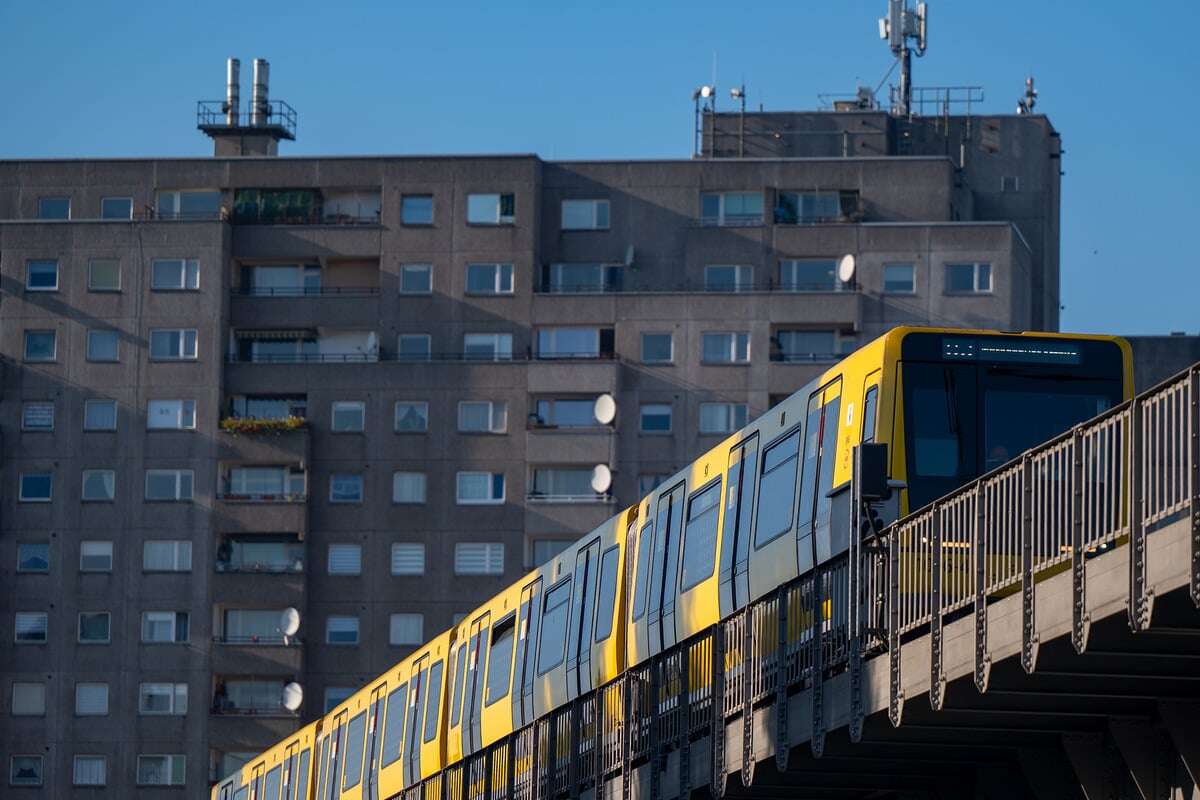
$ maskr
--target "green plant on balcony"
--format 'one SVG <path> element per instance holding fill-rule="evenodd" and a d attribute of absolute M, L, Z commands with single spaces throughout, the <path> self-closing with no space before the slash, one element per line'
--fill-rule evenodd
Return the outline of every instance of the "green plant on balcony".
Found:
<path fill-rule="evenodd" d="M 220 428 L 224 431 L 231 434 L 276 434 L 303 429 L 307 427 L 307 420 L 303 417 L 291 415 L 280 418 L 227 417 L 220 420 Z"/>

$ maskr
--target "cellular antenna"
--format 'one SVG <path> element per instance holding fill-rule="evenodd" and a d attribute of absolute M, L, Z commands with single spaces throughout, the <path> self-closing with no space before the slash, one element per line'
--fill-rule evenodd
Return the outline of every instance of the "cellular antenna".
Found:
<path fill-rule="evenodd" d="M 911 55 L 914 49 L 918 58 L 924 55 L 927 43 L 927 3 L 918 2 L 914 11 L 908 7 L 908 0 L 888 0 L 888 17 L 879 20 L 879 28 L 880 38 L 888 41 L 891 50 L 900 63 L 900 75 L 899 102 L 893 106 L 892 112 L 899 116 L 909 116 L 911 112 L 912 85 L 911 78 Z M 910 40 L 916 40 L 915 48 L 910 48 Z"/>

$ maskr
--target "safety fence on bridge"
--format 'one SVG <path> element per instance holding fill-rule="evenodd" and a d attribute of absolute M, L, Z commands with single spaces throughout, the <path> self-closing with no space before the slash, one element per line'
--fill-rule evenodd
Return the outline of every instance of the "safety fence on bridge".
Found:
<path fill-rule="evenodd" d="M 851 536 L 850 550 L 684 642 L 402 793 L 403 800 L 538 800 L 572 796 L 619 780 L 622 797 L 632 796 L 635 768 L 646 767 L 641 792 L 658 799 L 672 754 L 677 771 L 671 794 L 685 798 L 691 793 L 693 750 L 704 747 L 712 795 L 723 796 L 727 782 L 726 729 L 741 725 L 740 782 L 749 787 L 755 771 L 754 710 L 771 704 L 775 765 L 785 770 L 789 755 L 788 697 L 810 689 L 809 740 L 813 756 L 821 756 L 826 732 L 824 682 L 834 674 L 849 673 L 851 741 L 860 739 L 864 720 L 863 661 L 889 653 L 889 717 L 900 726 L 904 702 L 900 671 L 902 647 L 927 633 L 930 650 L 930 704 L 940 710 L 946 681 L 942 661 L 942 631 L 947 622 L 974 614 L 976 687 L 982 692 L 988 685 L 987 609 L 989 602 L 1020 593 L 1022 610 L 1021 666 L 1032 673 L 1038 660 L 1035 596 L 1040 579 L 1070 570 L 1073 601 L 1072 643 L 1078 653 L 1087 648 L 1086 577 L 1089 560 L 1114 548 L 1129 547 L 1129 623 L 1134 632 L 1148 628 L 1154 599 L 1147 587 L 1147 535 L 1185 515 L 1191 520 L 1190 598 L 1200 607 L 1200 365 L 1036 448 L 870 537 Z M 862 503 L 853 502 L 850 530 L 858 531 Z"/>

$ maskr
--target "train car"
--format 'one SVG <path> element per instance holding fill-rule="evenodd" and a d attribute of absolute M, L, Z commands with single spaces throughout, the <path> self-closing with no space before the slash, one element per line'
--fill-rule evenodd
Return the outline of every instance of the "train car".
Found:
<path fill-rule="evenodd" d="M 893 518 L 911 512 L 1133 395 L 1130 346 L 1116 337 L 899 327 L 859 349 L 662 483 L 657 489 L 500 593 L 318 722 L 310 786 L 319 800 L 375 800 L 390 797 L 531 723 L 846 551 L 850 542 L 850 486 L 854 448 L 863 441 L 888 444 L 890 477 L 899 488 L 884 515 Z M 243 769 L 237 786 L 250 785 L 267 760 L 256 760 Z M 228 800 L 292 800 L 266 791 Z M 279 745 L 261 757 L 278 759 Z M 355 777 L 363 762 L 368 778 Z"/>
<path fill-rule="evenodd" d="M 310 786 L 313 749 L 320 721 L 308 724 L 270 749 L 262 753 L 213 787 L 211 794 L 212 800 L 258 800 L 269 797 L 279 800 L 307 800 L 311 797 Z"/>

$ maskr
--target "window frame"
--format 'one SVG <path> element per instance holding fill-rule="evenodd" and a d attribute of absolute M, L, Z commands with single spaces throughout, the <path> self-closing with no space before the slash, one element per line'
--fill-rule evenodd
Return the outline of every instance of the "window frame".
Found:
<path fill-rule="evenodd" d="M 72 762 L 72 786 L 79 787 L 102 787 L 107 786 L 107 755 L 101 754 L 74 754 Z M 88 760 L 97 761 L 102 765 L 101 772 L 101 777 L 103 779 L 98 782 L 80 782 L 78 770 L 81 760 Z"/>
<path fill-rule="evenodd" d="M 566 232 L 606 231 L 611 230 L 611 201 L 607 198 L 562 198 L 560 202 L 560 230 Z M 567 226 L 567 204 L 590 204 L 592 223 L 588 226 Z M 602 225 L 600 221 L 601 216 L 600 211 L 601 207 L 605 208 L 603 216 L 605 220 Z"/>
<path fill-rule="evenodd" d="M 122 290 L 122 277 L 121 260 L 118 258 L 90 258 L 88 262 L 87 291 L 90 293 L 120 293 Z M 116 265 L 116 282 L 115 286 L 109 287 L 98 286 L 94 278 L 94 270 L 97 263 L 112 263 Z"/>
<path fill-rule="evenodd" d="M 160 328 L 149 330 L 149 344 L 148 357 L 151 362 L 181 362 L 198 361 L 199 345 L 198 328 Z M 178 347 L 173 355 L 155 355 L 154 350 L 154 341 L 155 335 L 171 334 L 178 335 L 179 340 Z M 189 333 L 191 341 L 191 355 L 188 354 L 188 345 Z"/>
<path fill-rule="evenodd" d="M 760 189 L 736 190 L 702 191 L 699 195 L 699 212 L 697 216 L 700 225 L 706 227 L 753 227 L 765 225 L 767 204 L 764 190 Z M 744 196 L 758 196 L 760 203 L 760 207 L 757 220 L 752 219 L 751 215 L 741 214 L 730 214 L 727 210 L 728 198 L 733 195 Z M 718 201 L 717 217 L 704 215 L 705 197 L 716 197 Z"/>
<path fill-rule="evenodd" d="M 186 754 L 152 754 L 138 753 L 136 757 L 135 768 L 135 786 L 187 786 L 187 759 Z M 149 759 L 165 759 L 167 781 L 158 783 L 146 783 L 142 781 L 142 761 Z M 181 782 L 174 782 L 177 762 L 183 764 L 180 768 L 183 774 Z"/>
<path fill-rule="evenodd" d="M 195 492 L 195 471 L 190 469 L 183 469 L 156 468 L 145 470 L 143 501 L 148 502 L 194 502 Z M 174 497 L 149 497 L 150 480 L 152 475 L 159 477 L 164 477 L 168 475 L 173 475 L 175 484 Z M 185 495 L 183 491 L 186 476 L 190 481 L 190 491 Z"/>
<path fill-rule="evenodd" d="M 40 787 L 44 785 L 45 758 L 43 754 L 35 753 L 13 753 L 10 757 L 10 768 L 8 785 L 15 787 Z M 17 759 L 25 759 L 36 760 L 38 765 L 36 782 L 18 782 L 16 779 Z"/>
<path fill-rule="evenodd" d="M 397 335 L 397 360 L 401 362 L 416 363 L 432 361 L 432 338 L 430 334 L 417 332 L 402 332 Z M 406 339 L 412 341 L 423 340 L 425 346 L 423 354 L 418 355 L 405 353 L 402 341 Z"/>
<path fill-rule="evenodd" d="M 336 472 L 330 473 L 329 486 L 329 503 L 341 505 L 344 504 L 361 504 L 365 502 L 365 480 L 362 472 Z M 335 495 L 335 487 L 339 479 L 344 480 L 350 477 L 357 478 L 357 482 L 359 490 L 357 498 L 337 498 Z"/>
<path fill-rule="evenodd" d="M 394 403 L 393 410 L 393 432 L 400 434 L 423 434 L 429 432 L 429 401 L 418 401 L 398 400 Z M 422 418 L 424 425 L 419 428 L 408 429 L 399 427 L 400 411 L 401 406 L 410 406 L 414 408 L 423 407 Z"/>
<path fill-rule="evenodd" d="M 424 542 L 393 542 L 389 550 L 389 574 L 393 577 L 417 577 L 425 575 L 426 571 L 427 548 Z M 421 563 L 420 570 L 407 572 L 403 571 L 396 571 L 396 558 L 397 548 L 419 548 Z"/>
<path fill-rule="evenodd" d="M 428 480 L 427 473 L 422 471 L 406 470 L 394 470 L 392 476 L 392 505 L 425 505 L 428 501 Z M 420 500 L 401 500 L 397 499 L 397 482 L 401 476 L 408 476 L 414 479 L 419 478 L 420 492 Z"/>
<path fill-rule="evenodd" d="M 43 221 L 68 221 L 72 219 L 72 199 L 70 195 L 44 195 L 37 198 L 37 219 Z M 46 216 L 43 204 L 49 201 L 66 201 L 66 216 Z"/>
<path fill-rule="evenodd" d="M 469 542 L 455 542 L 453 564 L 454 575 L 460 577 L 466 576 L 471 577 L 496 576 L 503 576 L 505 569 L 504 561 L 506 557 L 505 546 L 503 542 L 487 541 L 480 542 L 473 541 Z M 484 554 L 484 569 L 479 571 L 460 571 L 459 552 L 463 546 L 481 546 L 487 548 Z M 492 551 L 494 547 L 499 547 L 499 570 L 491 571 L 487 569 L 494 555 Z"/>
<path fill-rule="evenodd" d="M 26 363 L 57 363 L 57 329 L 24 329 L 23 335 L 22 361 Z M 42 357 L 30 355 L 31 336 L 43 336 L 47 334 L 50 338 L 51 350 L 50 355 Z"/>
<path fill-rule="evenodd" d="M 90 503 L 104 502 L 111 503 L 116 501 L 116 470 L 110 469 L 85 469 L 81 471 L 81 493 L 80 498 L 81 502 Z M 107 496 L 88 496 L 88 492 L 89 478 L 93 478 L 105 475 L 111 476 L 111 493 Z"/>
<path fill-rule="evenodd" d="M 191 573 L 193 566 L 193 544 L 191 540 L 183 539 L 148 539 L 143 541 L 143 560 L 142 569 L 143 573 Z M 174 568 L 155 568 L 147 567 L 147 548 L 152 545 L 170 545 L 172 550 L 171 561 Z M 185 548 L 187 568 L 183 569 L 179 566 L 183 560 L 182 555 Z M 186 548 L 181 547 L 186 544 Z"/>
<path fill-rule="evenodd" d="M 26 260 L 25 281 L 24 291 L 30 293 L 49 293 L 58 292 L 61 287 L 61 263 L 59 259 L 49 259 L 34 258 Z M 52 263 L 54 280 L 52 286 L 35 286 L 31 285 L 35 265 L 41 266 Z"/>
<path fill-rule="evenodd" d="M 14 621 L 14 644 L 21 646 L 34 646 L 47 644 L 49 636 L 49 615 L 47 611 L 24 611 L 16 610 L 13 617 Z M 31 621 L 36 621 L 40 616 L 41 622 L 41 639 L 20 639 L 19 635 L 17 620 L 24 617 Z"/>
<path fill-rule="evenodd" d="M 494 227 L 498 226 L 515 225 L 516 209 L 516 192 L 467 192 L 466 197 L 465 220 L 467 225 L 472 226 Z M 472 198 L 495 198 L 495 220 L 478 218 L 472 220 Z M 511 198 L 512 214 L 504 214 L 505 197 Z"/>
<path fill-rule="evenodd" d="M 944 295 L 961 296 L 995 295 L 995 271 L 990 261 L 979 261 L 967 262 L 944 262 L 943 267 L 943 291 Z M 972 273 L 973 290 L 958 290 L 950 288 L 950 273 L 954 268 L 971 267 Z M 985 273 L 987 278 L 987 288 L 981 288 L 982 283 L 981 277 Z"/>
<path fill-rule="evenodd" d="M 893 262 L 883 264 L 882 269 L 882 276 L 881 293 L 889 295 L 899 295 L 904 296 L 917 294 L 917 272 L 915 262 Z M 907 268 L 909 271 L 909 289 L 888 289 L 888 270 L 897 268 Z"/>
<path fill-rule="evenodd" d="M 138 683 L 138 716 L 184 716 L 188 713 L 189 695 L 189 686 L 187 682 L 156 681 L 144 681 Z M 153 695 L 164 695 L 169 697 L 169 707 L 167 711 L 148 710 L 144 702 L 145 698 Z M 147 693 L 147 687 L 170 687 L 164 692 Z M 180 699 L 182 694 L 182 703 Z"/>
<path fill-rule="evenodd" d="M 639 435 L 660 435 L 664 436 L 673 434 L 673 403 L 667 402 L 650 402 L 639 404 L 638 429 Z M 653 407 L 667 408 L 667 428 L 664 430 L 650 430 L 645 427 L 646 410 Z"/>
<path fill-rule="evenodd" d="M 457 432 L 461 434 L 480 435 L 504 435 L 508 433 L 508 401 L 478 400 L 459 400 L 457 407 Z M 485 404 L 488 408 L 488 419 L 486 429 L 464 428 L 463 416 L 464 406 L 477 406 Z M 500 424 L 496 423 L 499 416 Z"/>
<path fill-rule="evenodd" d="M 398 647 L 418 647 L 426 641 L 424 635 L 424 614 L 411 612 L 393 612 L 389 614 L 389 633 L 388 640 L 389 646 Z M 415 619 L 419 624 L 419 629 L 415 640 L 411 641 L 396 641 L 393 635 L 395 631 L 393 626 L 396 618 L 407 618 L 410 622 Z"/>
<path fill-rule="evenodd" d="M 146 418 L 147 420 L 146 431 L 193 431 L 197 429 L 196 401 L 192 399 L 179 399 L 157 398 L 147 400 Z M 152 425 L 151 421 L 156 418 L 153 411 L 156 404 L 170 408 L 173 416 L 177 418 L 180 424 L 176 425 Z M 189 405 L 191 424 L 184 424 L 189 415 Z M 164 417 L 169 415 L 158 415 Z"/>
<path fill-rule="evenodd" d="M 701 331 L 700 361 L 702 365 L 711 366 L 744 366 L 752 364 L 751 331 Z M 709 360 L 706 355 L 707 348 L 705 344 L 707 338 L 716 336 L 729 337 L 728 360 Z M 742 337 L 745 337 L 745 359 L 737 358 L 740 349 L 739 345 Z"/>
<path fill-rule="evenodd" d="M 134 204 L 132 196 L 124 195 L 114 195 L 100 197 L 99 212 L 99 218 L 103 220 L 125 221 L 134 219 Z M 105 213 L 105 205 L 110 201 L 127 201 L 129 206 L 128 215 L 109 215 Z"/>
<path fill-rule="evenodd" d="M 476 506 L 497 505 L 505 505 L 507 492 L 507 480 L 503 471 L 498 472 L 478 470 L 461 470 L 456 473 L 455 485 L 456 489 L 456 505 Z M 489 479 L 489 494 L 487 499 L 464 499 L 462 492 L 462 480 L 464 476 L 477 476 L 486 475 Z M 499 475 L 502 491 L 498 498 L 494 496 L 494 489 Z"/>
<path fill-rule="evenodd" d="M 119 420 L 119 410 L 117 401 L 115 399 L 103 398 L 89 398 L 84 401 L 84 413 L 83 426 L 82 430 L 85 432 L 116 432 Z M 111 407 L 113 423 L 111 427 L 100 427 L 93 425 L 89 426 L 88 422 L 89 408 L 99 408 L 102 406 Z"/>
<path fill-rule="evenodd" d="M 354 542 L 332 542 L 327 545 L 326 556 L 327 576 L 346 577 L 362 576 L 362 545 Z M 354 551 L 356 555 L 357 564 L 352 571 L 340 570 L 334 571 L 334 556 L 335 548 L 348 553 Z"/>
<path fill-rule="evenodd" d="M 639 361 L 644 364 L 661 365 L 675 364 L 674 341 L 673 331 L 642 331 L 639 337 Z M 663 336 L 667 337 L 669 346 L 669 354 L 666 360 L 658 359 L 646 359 L 646 344 L 645 340 L 647 336 Z"/>
<path fill-rule="evenodd" d="M 708 436 L 725 436 L 735 433 L 745 427 L 749 422 L 749 404 L 744 402 L 724 401 L 706 401 L 698 403 L 697 418 L 697 430 L 699 435 Z M 721 408 L 725 423 L 725 427 L 718 429 L 705 429 L 704 424 L 704 408 L 712 409 L 717 407 Z M 741 424 L 736 424 L 740 408 Z"/>
<path fill-rule="evenodd" d="M 334 400 L 331 405 L 330 432 L 336 434 L 364 433 L 366 425 L 366 401 L 342 400 Z M 337 422 L 339 413 L 357 412 L 357 427 L 339 427 Z"/>
<path fill-rule="evenodd" d="M 404 296 L 428 296 L 432 294 L 432 275 L 433 267 L 432 263 L 416 262 L 410 263 L 403 263 L 399 265 L 397 278 L 398 284 L 398 294 Z M 415 290 L 406 290 L 404 286 L 406 273 L 412 272 L 421 270 L 424 271 L 428 284 L 428 288 L 419 291 Z"/>
<path fill-rule="evenodd" d="M 515 294 L 515 280 L 516 274 L 515 265 L 511 262 L 467 262 L 465 270 L 464 295 L 481 297 L 498 296 L 511 296 Z M 471 276 L 473 270 L 491 270 L 491 289 L 471 289 L 472 280 Z M 504 287 L 507 282 L 507 288 Z"/>
<path fill-rule="evenodd" d="M 85 360 L 89 363 L 120 363 L 120 332 L 114 329 L 96 328 L 98 329 L 87 329 L 85 337 Z M 114 347 L 114 354 L 110 357 L 101 357 L 93 353 L 93 340 L 103 341 L 99 338 L 111 336 Z"/>
<path fill-rule="evenodd" d="M 151 260 L 150 281 L 149 289 L 153 292 L 200 292 L 200 258 L 184 258 L 156 258 Z M 158 265 L 175 264 L 179 264 L 179 285 L 171 284 L 161 284 L 158 279 Z"/>
<path fill-rule="evenodd" d="M 43 472 L 20 472 L 18 476 L 18 501 L 25 503 L 52 503 L 54 492 L 54 470 Z M 49 477 L 48 491 L 45 496 L 37 495 L 27 495 L 25 483 L 27 478 L 45 477 Z"/>
<path fill-rule="evenodd" d="M 329 646 L 342 647 L 350 647 L 359 646 L 362 640 L 361 633 L 361 619 L 358 615 L 338 614 L 331 614 L 326 616 L 325 635 L 325 644 Z M 348 634 L 348 628 L 344 631 L 335 631 L 333 623 L 336 619 L 340 623 L 353 620 L 353 641 L 335 641 L 331 639 L 332 636 Z"/>
<path fill-rule="evenodd" d="M 9 715 L 15 717 L 46 717 L 47 681 L 36 681 L 14 680 L 11 685 L 10 696 Z M 19 689 L 30 691 L 35 691 L 32 687 L 36 687 L 40 692 L 40 710 L 32 711 L 17 711 L 18 705 L 17 698 Z M 30 701 L 26 699 L 21 702 L 25 704 Z"/>
<path fill-rule="evenodd" d="M 400 219 L 401 225 L 409 227 L 433 227 L 436 222 L 436 208 L 434 195 L 431 193 L 402 193 L 400 200 Z M 414 199 L 423 198 L 428 198 L 429 202 L 429 217 L 428 221 L 413 221 L 405 219 L 405 202 L 410 198 Z"/>
<path fill-rule="evenodd" d="M 139 643 L 151 645 L 186 645 L 190 642 L 191 626 L 190 612 L 184 611 L 178 611 L 149 609 L 142 611 L 140 619 Z M 147 625 L 150 615 L 170 615 L 172 631 L 170 640 L 152 639 L 146 639 Z M 178 638 L 181 625 L 181 620 L 187 636 L 182 639 Z M 160 619 L 157 623 L 162 623 L 166 620 Z"/>
<path fill-rule="evenodd" d="M 45 575 L 50 573 L 50 562 L 51 558 L 50 549 L 50 543 L 47 541 L 18 541 L 15 543 L 16 549 L 16 555 L 14 572 L 17 574 L 22 574 Z M 45 552 L 45 561 L 46 565 L 44 569 L 34 569 L 24 568 L 23 564 L 28 560 L 29 556 L 22 556 L 22 548 L 37 547 L 44 548 Z"/>
<path fill-rule="evenodd" d="M 513 361 L 513 335 L 509 333 L 465 332 L 463 336 L 463 343 L 462 360 L 467 361 L 492 362 Z M 473 337 L 477 339 L 488 338 L 492 340 L 492 351 L 490 355 L 469 353 L 468 340 Z"/>
<path fill-rule="evenodd" d="M 107 716 L 110 714 L 111 698 L 111 690 L 108 682 L 98 681 L 77 681 L 74 686 L 74 716 L 79 717 L 94 717 Z M 99 687 L 104 686 L 104 710 L 97 712 L 83 712 L 79 710 L 79 695 L 81 687 Z"/>
<path fill-rule="evenodd" d="M 86 539 L 80 541 L 79 573 L 112 573 L 115 562 L 115 546 L 112 540 L 104 540 Z M 85 566 L 84 558 L 101 558 L 106 557 L 104 553 L 85 554 L 85 545 L 107 545 L 107 547 L 99 547 L 98 550 L 102 551 L 107 550 L 106 556 L 108 560 L 107 567 Z"/>
<path fill-rule="evenodd" d="M 55 428 L 56 404 L 54 400 L 23 400 L 21 406 L 21 431 L 34 433 L 53 432 Z M 30 411 L 40 407 L 44 411 L 45 407 L 49 407 L 49 426 L 28 425 L 27 421 Z"/>
<path fill-rule="evenodd" d="M 707 264 L 704 268 L 704 291 L 710 293 L 746 293 L 754 290 L 754 266 L 745 264 Z M 734 279 L 732 284 L 714 284 L 710 278 L 710 274 L 715 270 L 734 270 Z"/>
<path fill-rule="evenodd" d="M 76 643 L 83 646 L 106 645 L 111 644 L 112 640 L 112 615 L 110 611 L 79 611 L 77 614 L 77 634 Z M 107 629 L 105 639 L 85 639 L 83 634 L 84 620 L 84 616 L 103 616 L 107 618 Z"/>

